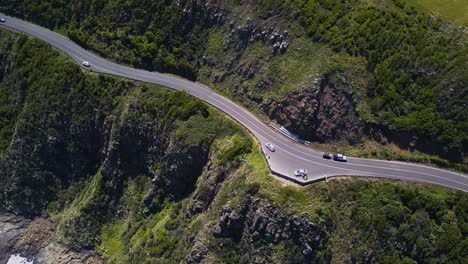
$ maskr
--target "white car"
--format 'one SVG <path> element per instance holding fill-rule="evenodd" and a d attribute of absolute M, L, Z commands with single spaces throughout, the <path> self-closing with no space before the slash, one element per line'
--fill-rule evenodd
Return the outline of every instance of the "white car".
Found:
<path fill-rule="evenodd" d="M 294 175 L 297 177 L 303 177 L 307 175 L 307 170 L 305 169 L 298 169 L 294 171 Z"/>
<path fill-rule="evenodd" d="M 346 162 L 347 161 L 347 157 L 345 155 L 338 153 L 339 154 L 334 154 L 334 159 L 335 161 L 339 161 Z"/>
<path fill-rule="evenodd" d="M 82 64 L 84 67 L 90 67 L 91 66 L 89 62 L 87 61 L 83 61 Z"/>
<path fill-rule="evenodd" d="M 0 18 L 0 22 L 3 23 L 7 22 L 6 21 L 4 18 Z"/>
<path fill-rule="evenodd" d="M 275 152 L 275 146 L 271 143 L 266 143 L 265 145 L 270 151 Z"/>

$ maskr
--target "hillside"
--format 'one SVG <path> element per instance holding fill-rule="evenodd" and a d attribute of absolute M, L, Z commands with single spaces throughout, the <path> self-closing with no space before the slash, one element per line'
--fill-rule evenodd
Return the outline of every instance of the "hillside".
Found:
<path fill-rule="evenodd" d="M 432 0 L 411 0 L 407 2 L 409 2 L 418 8 L 422 8 L 428 11 L 432 12 L 445 18 L 451 20 L 460 25 L 468 26 L 468 16 L 466 15 L 468 11 L 468 0 L 460 0 L 444 1 L 440 0 L 436 1 Z"/>
<path fill-rule="evenodd" d="M 426 10 L 400 0 L 372 1 L 355 0 L 342 2 L 323 0 L 201 1 L 143 1 L 133 2 L 113 0 L 104 2 L 84 1 L 72 4 L 68 1 L 29 1 L 25 2 L 5 1 L 0 5 L 0 11 L 27 19 L 63 33 L 81 45 L 115 61 L 146 69 L 173 73 L 203 82 L 238 101 L 260 115 L 275 121 L 304 138 L 322 144 L 332 144 L 318 147 L 336 149 L 353 155 L 434 163 L 439 166 L 467 170 L 466 153 L 468 149 L 467 95 L 468 44 L 466 31 L 437 16 L 431 16 Z"/>
<path fill-rule="evenodd" d="M 0 242 L 7 241 L 0 250 L 0 261 L 17 252 L 49 263 L 103 263 L 201 263 L 337 263 L 348 262 L 389 263 L 464 262 L 468 257 L 468 194 L 440 188 L 379 181 L 340 179 L 303 188 L 286 185 L 270 176 L 259 148 L 249 134 L 225 116 L 203 103 L 185 94 L 146 84 L 85 72 L 63 55 L 38 40 L 0 30 L 0 91 L 1 105 L 0 214 Z"/>

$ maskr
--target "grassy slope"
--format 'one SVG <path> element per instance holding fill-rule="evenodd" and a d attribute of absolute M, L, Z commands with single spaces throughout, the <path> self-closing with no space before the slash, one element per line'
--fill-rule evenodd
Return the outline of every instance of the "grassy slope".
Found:
<path fill-rule="evenodd" d="M 408 0 L 408 4 L 409 3 L 420 8 L 426 9 L 426 10 L 440 14 L 444 18 L 451 20 L 460 25 L 468 26 L 468 0 Z"/>
<path fill-rule="evenodd" d="M 257 98 L 270 99 L 268 98 L 281 99 L 293 92 L 299 92 L 310 85 L 324 74 L 333 70 L 345 71 L 353 74 L 353 85 L 357 88 L 361 88 L 366 85 L 368 77 L 365 73 L 365 60 L 345 53 L 335 52 L 325 45 L 317 43 L 306 37 L 306 31 L 297 21 L 285 20 L 279 16 L 275 22 L 276 30 L 287 29 L 290 35 L 298 36 L 300 37 L 291 42 L 287 52 L 283 54 L 273 55 L 271 45 L 260 41 L 253 42 L 241 52 L 238 64 L 231 65 L 236 53 L 232 46 L 228 46 L 227 52 L 223 50 L 223 44 L 235 35 L 227 26 L 217 27 L 209 31 L 207 45 L 205 52 L 207 59 L 215 64 L 214 68 L 206 65 L 201 66 L 199 78 L 204 82 L 209 84 L 213 88 L 238 99 L 247 95 Z M 241 77 L 239 72 L 228 76 L 223 82 L 212 83 L 212 76 L 225 72 L 227 68 L 239 65 L 244 69 L 250 67 L 254 70 L 253 79 L 246 80 Z M 250 17 L 254 18 L 261 15 L 258 6 L 252 6 L 249 14 L 244 14 L 249 7 L 235 3 L 228 3 L 232 18 L 238 16 L 243 18 Z M 270 87 L 265 90 L 256 88 L 257 84 L 263 80 L 270 82 Z M 247 93 L 235 91 L 233 86 L 240 86 Z M 245 100 L 240 100 L 241 103 L 249 103 Z M 241 19 L 240 24 L 245 21 Z M 359 91 L 361 95 L 365 95 Z"/>

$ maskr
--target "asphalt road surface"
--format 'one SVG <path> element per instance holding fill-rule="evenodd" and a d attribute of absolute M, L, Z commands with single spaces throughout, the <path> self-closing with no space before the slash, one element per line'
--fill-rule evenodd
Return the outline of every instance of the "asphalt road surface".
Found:
<path fill-rule="evenodd" d="M 274 130 L 243 107 L 214 92 L 202 84 L 173 76 L 131 68 L 108 61 L 82 48 L 70 40 L 57 33 L 22 20 L 0 14 L 7 21 L 0 24 L 11 31 L 22 32 L 38 38 L 48 43 L 67 54 L 80 65 L 83 61 L 87 61 L 91 64 L 90 69 L 94 72 L 99 72 L 151 83 L 186 92 L 214 106 L 229 115 L 247 128 L 260 142 L 264 146 L 268 141 L 276 146 L 276 151 L 272 152 L 265 148 L 267 159 L 273 174 L 290 180 L 303 185 L 331 177 L 342 176 L 375 177 L 422 183 L 434 184 L 468 192 L 468 176 L 458 173 L 425 166 L 400 162 L 352 158 L 348 158 L 348 162 L 339 162 L 322 158 L 322 153 L 294 142 Z M 295 177 L 293 171 L 300 168 L 308 170 L 308 176 L 306 180 L 301 177 Z"/>

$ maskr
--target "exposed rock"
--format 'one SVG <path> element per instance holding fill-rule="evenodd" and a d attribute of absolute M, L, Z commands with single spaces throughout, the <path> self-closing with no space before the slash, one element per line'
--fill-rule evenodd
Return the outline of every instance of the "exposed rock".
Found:
<path fill-rule="evenodd" d="M 267 80 L 263 80 L 261 81 L 256 85 L 256 89 L 261 90 L 261 91 L 264 90 L 268 89 L 271 84 L 271 82 Z"/>
<path fill-rule="evenodd" d="M 193 147 L 186 149 L 181 149 L 177 146 L 172 145 L 172 146 L 168 148 L 166 154 L 161 161 L 162 167 L 160 171 L 156 173 L 155 177 L 153 180 L 154 186 L 145 199 L 145 206 L 147 210 L 147 213 L 152 213 L 160 209 L 159 206 L 164 199 L 171 198 L 177 201 L 185 197 L 194 190 L 196 181 L 201 174 L 208 157 L 207 151 L 199 147 Z"/>
<path fill-rule="evenodd" d="M 249 44 L 255 41 L 261 41 L 268 44 L 272 46 L 272 49 L 274 49 L 273 53 L 276 53 L 277 51 L 286 52 L 288 44 L 285 42 L 289 37 L 289 32 L 285 29 L 283 33 L 279 33 L 280 31 L 276 29 L 272 26 L 266 27 L 262 26 L 259 21 L 255 21 L 249 18 L 247 18 L 244 23 L 240 24 L 235 28 L 236 21 L 232 19 L 229 25 L 230 30 L 231 28 L 232 38 L 227 39 L 225 43 L 233 44 L 237 52 L 244 50 Z M 223 45 L 223 48 L 226 52 L 227 47 Z"/>
<path fill-rule="evenodd" d="M 227 13 L 225 9 L 223 9 L 221 5 L 216 4 L 198 0 L 194 1 L 178 0 L 177 5 L 182 8 L 183 6 L 182 13 L 184 14 L 184 18 L 187 24 L 196 24 L 201 25 L 206 27 L 210 27 L 223 24 L 227 18 Z"/>
<path fill-rule="evenodd" d="M 286 42 L 282 42 L 279 48 L 279 49 L 281 53 L 285 53 L 287 50 L 289 46 L 290 45 Z"/>
<path fill-rule="evenodd" d="M 325 76 L 320 83 L 320 87 L 314 85 L 299 92 L 291 93 L 282 100 L 268 100 L 263 105 L 263 110 L 271 119 L 275 120 L 289 130 L 298 134 L 305 139 L 323 142 L 329 140 L 336 140 L 345 139 L 352 143 L 358 143 L 358 135 L 362 134 L 363 125 L 356 111 L 356 104 L 355 95 L 351 94 L 350 85 L 341 73 L 332 73 Z M 331 82 L 331 77 L 336 75 L 341 78 L 333 78 L 335 82 Z"/>
<path fill-rule="evenodd" d="M 204 169 L 203 176 L 198 179 L 196 192 L 194 194 L 191 200 L 187 214 L 188 217 L 193 216 L 202 212 L 208 209 L 222 184 L 225 180 L 227 175 L 227 171 L 231 170 L 232 166 L 236 166 L 236 164 L 233 164 L 227 167 L 216 166 L 216 162 L 217 158 L 210 155 L 210 159 Z"/>
<path fill-rule="evenodd" d="M 235 240 L 241 247 L 241 252 L 246 251 L 254 262 L 261 262 L 269 263 L 268 256 L 264 255 L 257 250 L 255 244 L 261 244 L 261 241 L 266 244 L 278 244 L 285 241 L 289 241 L 295 244 L 300 249 L 305 261 L 310 261 L 314 259 L 314 254 L 324 246 L 328 239 L 323 227 L 320 227 L 311 222 L 309 218 L 304 216 L 300 217 L 284 213 L 281 209 L 262 199 L 247 197 L 245 203 L 234 209 L 226 206 L 220 210 L 220 217 L 218 223 L 213 229 L 213 236 L 220 238 L 230 238 Z"/>
<path fill-rule="evenodd" d="M 239 65 L 237 69 L 236 70 L 237 74 L 241 76 L 246 80 L 249 80 L 253 78 L 255 74 L 254 66 L 249 64 L 242 64 L 244 65 Z"/>
<path fill-rule="evenodd" d="M 15 250 L 16 250 L 27 256 L 35 256 L 39 251 L 41 249 L 45 247 L 52 242 L 52 238 L 54 230 L 54 226 L 51 222 L 41 218 L 38 218 L 29 224 L 28 228 L 25 231 L 15 246 Z"/>
<path fill-rule="evenodd" d="M 278 42 L 276 43 L 272 46 L 272 53 L 275 54 L 277 53 L 281 46 L 282 45 Z"/>
<path fill-rule="evenodd" d="M 49 221 L 42 218 L 38 218 L 33 221 L 7 214 L 0 214 L 0 263 L 6 263 L 10 255 L 17 254 L 25 256 L 29 259 L 34 259 L 34 264 L 47 264 L 51 263 L 62 264 L 100 264 L 105 263 L 96 255 L 90 251 L 74 252 L 57 242 L 54 234 L 55 226 Z"/>
<path fill-rule="evenodd" d="M 71 251 L 67 248 L 57 243 L 53 242 L 41 249 L 35 257 L 35 264 L 46 264 L 50 263 L 63 264 L 102 264 L 105 262 L 96 255 L 91 252 L 84 251 L 79 253 Z"/>
<path fill-rule="evenodd" d="M 16 243 L 21 237 L 21 235 L 27 227 L 30 221 L 24 218 L 18 217 L 11 214 L 0 214 L 0 263 L 6 263 L 9 258 L 11 254 L 14 254 L 14 247 Z"/>
<path fill-rule="evenodd" d="M 245 40 L 249 39 L 256 30 L 255 24 L 249 23 L 243 26 L 239 26 L 237 29 L 238 34 L 240 38 L 240 39 Z"/>
<path fill-rule="evenodd" d="M 186 263 L 189 264 L 196 263 L 200 263 L 205 257 L 207 253 L 207 250 L 204 248 L 200 249 L 195 247 L 194 248 L 186 258 Z"/>

